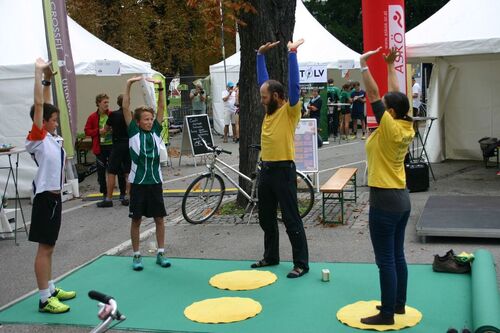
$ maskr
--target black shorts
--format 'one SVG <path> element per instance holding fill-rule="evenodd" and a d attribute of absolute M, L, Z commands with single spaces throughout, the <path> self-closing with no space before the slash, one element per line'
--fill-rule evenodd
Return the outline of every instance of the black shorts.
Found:
<path fill-rule="evenodd" d="M 33 242 L 36 242 L 54 246 L 57 240 L 61 224 L 62 205 L 61 202 L 61 195 L 46 191 L 38 194 L 34 198 L 33 202 L 31 222 L 28 239 Z"/>
<path fill-rule="evenodd" d="M 129 174 L 131 166 L 131 161 L 129 149 L 129 145 L 128 140 L 121 142 L 114 142 L 109 159 L 108 166 L 108 172 L 115 175 L 120 174 Z"/>
<path fill-rule="evenodd" d="M 348 108 L 344 107 L 341 109 L 341 114 L 344 115 L 349 114 L 351 113 L 351 109 L 347 107 Z"/>
<path fill-rule="evenodd" d="M 131 184 L 130 195 L 129 217 L 135 219 L 139 219 L 143 217 L 162 217 L 166 216 L 166 212 L 163 197 L 162 184 Z"/>

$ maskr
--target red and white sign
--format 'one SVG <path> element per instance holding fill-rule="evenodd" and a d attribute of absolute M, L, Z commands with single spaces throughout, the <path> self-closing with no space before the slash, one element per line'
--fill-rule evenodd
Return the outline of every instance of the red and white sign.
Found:
<path fill-rule="evenodd" d="M 363 31 L 364 51 L 374 50 L 381 46 L 383 47 L 383 53 L 387 53 L 391 47 L 396 47 L 400 52 L 400 56 L 396 59 L 395 66 L 401 91 L 406 93 L 406 63 L 405 40 L 405 25 L 404 0 L 362 0 L 363 24 Z M 387 92 L 387 71 L 385 62 L 382 56 L 376 56 L 369 59 L 368 63 L 370 71 L 378 85 L 381 97 Z M 367 102 L 367 119 L 368 127 L 378 127 L 370 104 Z"/>

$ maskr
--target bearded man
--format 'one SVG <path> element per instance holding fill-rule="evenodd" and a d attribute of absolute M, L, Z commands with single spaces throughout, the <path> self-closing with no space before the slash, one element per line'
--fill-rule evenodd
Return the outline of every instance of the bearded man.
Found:
<path fill-rule="evenodd" d="M 289 69 L 288 100 L 286 99 L 283 85 L 279 81 L 269 80 L 264 55 L 267 51 L 277 46 L 279 42 L 268 42 L 259 48 L 257 54 L 257 76 L 260 89 L 261 102 L 266 112 L 262 125 L 261 136 L 261 153 L 262 167 L 260 173 L 258 192 L 259 223 L 264 232 L 264 255 L 262 259 L 250 266 L 255 268 L 279 264 L 279 233 L 277 221 L 277 208 L 279 203 L 287 233 L 292 246 L 294 268 L 288 273 L 287 278 L 298 278 L 309 271 L 307 241 L 303 224 L 298 211 L 297 200 L 296 168 L 294 161 L 295 150 L 294 143 L 295 129 L 301 117 L 301 104 L 299 100 L 300 91 L 299 82 L 299 72 L 297 58 L 297 48 L 305 41 L 301 39 L 294 42 L 288 42 L 288 65 Z"/>

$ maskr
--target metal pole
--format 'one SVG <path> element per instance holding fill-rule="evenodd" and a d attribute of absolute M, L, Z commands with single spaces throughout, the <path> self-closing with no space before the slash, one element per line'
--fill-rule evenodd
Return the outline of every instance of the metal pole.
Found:
<path fill-rule="evenodd" d="M 224 65 L 225 86 L 226 88 L 227 84 L 227 79 L 226 60 L 225 53 L 224 34 L 224 26 L 223 13 L 223 9 L 222 0 L 219 0 L 220 9 L 221 25 L 221 41 L 222 53 Z"/>

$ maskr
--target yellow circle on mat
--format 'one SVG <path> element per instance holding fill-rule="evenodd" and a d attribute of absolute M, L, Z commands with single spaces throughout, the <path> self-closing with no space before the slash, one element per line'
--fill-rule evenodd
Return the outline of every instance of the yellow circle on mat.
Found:
<path fill-rule="evenodd" d="M 344 324 L 352 327 L 361 329 L 383 331 L 394 330 L 398 330 L 409 327 L 412 327 L 418 324 L 422 318 L 422 313 L 412 307 L 406 306 L 405 311 L 406 313 L 402 315 L 394 314 L 395 325 L 366 325 L 360 322 L 360 319 L 378 314 L 379 310 L 375 309 L 377 305 L 380 305 L 380 301 L 371 300 L 373 301 L 361 301 L 342 307 L 337 313 L 337 319 Z"/>
<path fill-rule="evenodd" d="M 226 272 L 215 275 L 209 280 L 209 284 L 216 288 L 230 290 L 251 290 L 260 288 L 272 284 L 277 280 L 277 276 L 273 273 L 268 271 L 250 270 L 238 270 L 236 271 Z"/>
<path fill-rule="evenodd" d="M 193 321 L 203 323 L 228 323 L 240 321 L 253 317 L 260 313 L 263 310 L 261 304 L 251 298 L 229 297 L 222 297 L 220 298 L 207 299 L 202 301 L 196 302 L 185 308 L 184 314 L 187 318 Z"/>

